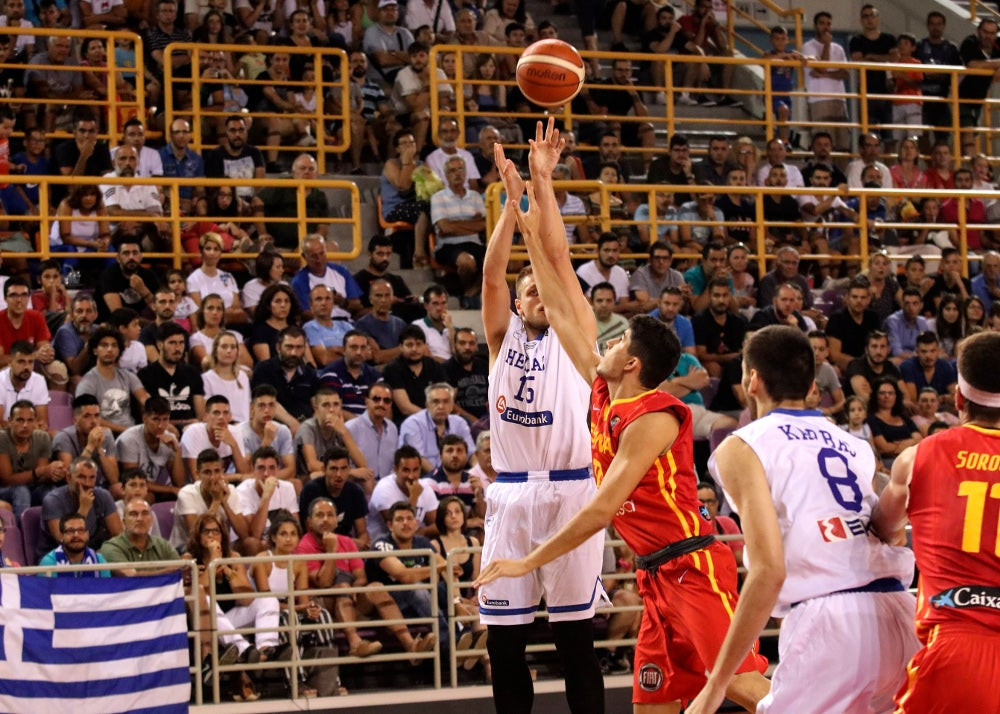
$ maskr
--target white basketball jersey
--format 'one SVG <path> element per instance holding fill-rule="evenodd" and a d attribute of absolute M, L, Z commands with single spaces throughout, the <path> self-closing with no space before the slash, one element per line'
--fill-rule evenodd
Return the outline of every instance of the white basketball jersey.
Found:
<path fill-rule="evenodd" d="M 817 411 L 778 409 L 734 432 L 749 445 L 763 465 L 782 533 L 786 576 L 772 615 L 783 618 L 794 603 L 848 589 L 857 588 L 881 578 L 896 578 L 909 587 L 914 571 L 913 553 L 906 548 L 889 546 L 867 531 L 872 511 L 878 499 L 871 486 L 876 464 L 870 445 L 829 422 Z M 710 472 L 720 484 L 714 456 L 709 461 Z"/>
<path fill-rule="evenodd" d="M 489 397 L 492 464 L 496 472 L 514 472 L 586 468 L 591 466 L 590 434 L 586 421 L 590 403 L 590 387 L 576 369 L 551 328 L 534 340 L 529 341 L 520 316 L 513 314 L 489 377 Z"/>

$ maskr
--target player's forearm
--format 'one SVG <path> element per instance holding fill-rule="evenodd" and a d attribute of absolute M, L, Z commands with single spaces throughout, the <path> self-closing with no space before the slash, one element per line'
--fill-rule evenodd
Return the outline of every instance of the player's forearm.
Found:
<path fill-rule="evenodd" d="M 483 262 L 483 278 L 484 288 L 489 287 L 507 291 L 506 272 L 510 257 L 511 248 L 516 221 L 513 204 L 503 206 L 500 217 L 491 234 L 487 244 Z"/>
<path fill-rule="evenodd" d="M 604 529 L 610 524 L 611 516 L 602 512 L 592 502 L 575 516 L 554 536 L 530 553 L 526 558 L 526 563 L 531 570 L 536 569 L 574 549 L 583 543 L 594 534 Z"/>

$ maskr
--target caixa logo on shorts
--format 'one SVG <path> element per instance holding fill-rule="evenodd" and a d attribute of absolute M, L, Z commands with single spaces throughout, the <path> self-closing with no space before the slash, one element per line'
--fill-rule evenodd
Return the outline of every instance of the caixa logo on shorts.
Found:
<path fill-rule="evenodd" d="M 652 692 L 658 691 L 662 686 L 664 679 L 663 673 L 661 669 L 658 665 L 651 663 L 646 663 L 640 667 L 637 676 L 637 681 L 640 687 L 643 691 Z"/>

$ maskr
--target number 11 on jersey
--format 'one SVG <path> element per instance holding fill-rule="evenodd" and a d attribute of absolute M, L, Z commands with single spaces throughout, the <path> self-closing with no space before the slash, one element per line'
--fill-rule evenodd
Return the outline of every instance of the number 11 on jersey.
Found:
<path fill-rule="evenodd" d="M 991 488 L 989 483 L 978 481 L 963 481 L 959 483 L 958 496 L 967 498 L 962 540 L 962 551 L 973 553 L 980 552 L 983 527 L 987 497 L 1000 501 L 1000 483 L 994 483 Z M 994 547 L 994 554 L 1000 557 L 1000 515 L 998 515 L 997 532 L 997 541 Z"/>

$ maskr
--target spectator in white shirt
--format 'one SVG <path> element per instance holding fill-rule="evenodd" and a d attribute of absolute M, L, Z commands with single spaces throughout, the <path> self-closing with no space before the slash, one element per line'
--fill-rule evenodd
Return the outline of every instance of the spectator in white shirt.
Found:
<path fill-rule="evenodd" d="M 11 360 L 8 367 L 0 372 L 0 404 L 3 408 L 2 415 L 4 423 L 10 418 L 11 407 L 16 401 L 27 400 L 35 405 L 37 429 L 48 430 L 48 419 L 47 406 L 50 401 L 49 391 L 44 377 L 34 371 L 35 361 L 35 346 L 26 340 L 17 340 L 11 347 Z"/>

